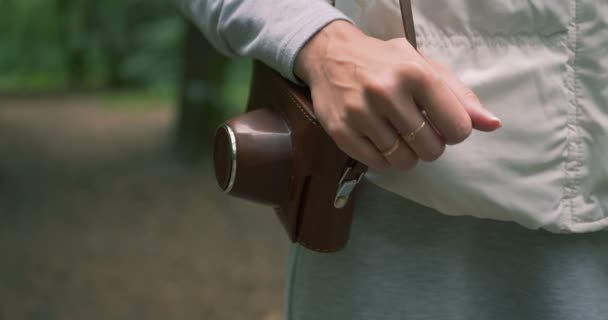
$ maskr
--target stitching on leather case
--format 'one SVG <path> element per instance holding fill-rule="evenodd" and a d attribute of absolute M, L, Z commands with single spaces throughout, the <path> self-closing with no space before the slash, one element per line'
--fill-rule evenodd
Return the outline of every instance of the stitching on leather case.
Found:
<path fill-rule="evenodd" d="M 287 89 L 288 94 L 291 100 L 295 103 L 298 108 L 313 125 L 320 127 L 319 123 L 309 115 L 309 114 L 304 108 L 292 92 L 288 85 L 282 81 L 283 86 Z M 298 239 L 297 242 L 307 248 L 315 251 L 322 252 L 326 253 L 333 252 L 340 250 L 344 248 L 344 246 L 341 246 L 323 249 L 314 246 L 302 240 Z"/>
<path fill-rule="evenodd" d="M 287 89 L 288 94 L 291 100 L 295 103 L 298 108 L 312 124 L 318 127 L 320 127 L 319 123 L 309 115 L 309 114 L 299 102 L 298 100 L 291 91 L 291 90 L 288 86 L 288 85 L 283 82 L 282 81 L 283 86 Z"/>

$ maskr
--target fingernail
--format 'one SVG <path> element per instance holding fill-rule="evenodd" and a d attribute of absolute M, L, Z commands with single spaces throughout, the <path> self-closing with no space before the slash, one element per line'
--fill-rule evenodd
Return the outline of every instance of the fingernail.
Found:
<path fill-rule="evenodd" d="M 498 122 L 501 126 L 502 124 L 502 123 L 500 119 L 495 115 L 487 109 L 486 110 L 483 106 L 479 105 L 483 111 L 486 115 L 486 116 L 490 118 L 491 121 Z"/>
<path fill-rule="evenodd" d="M 497 128 L 501 128 L 502 126 L 502 122 L 499 118 L 495 117 L 492 118 L 493 120 L 498 122 L 497 127 Z"/>

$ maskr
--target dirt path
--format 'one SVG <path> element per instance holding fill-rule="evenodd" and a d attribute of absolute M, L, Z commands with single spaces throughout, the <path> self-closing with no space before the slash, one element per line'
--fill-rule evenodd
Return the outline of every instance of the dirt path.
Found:
<path fill-rule="evenodd" d="M 177 164 L 170 151 L 171 111 L 159 107 L 149 112 L 112 111 L 102 108 L 92 96 L 38 100 L 0 101 L 0 319 L 127 319 L 279 319 L 282 305 L 287 242 L 271 212 L 251 204 L 226 198 L 215 187 L 208 165 L 194 168 Z"/>

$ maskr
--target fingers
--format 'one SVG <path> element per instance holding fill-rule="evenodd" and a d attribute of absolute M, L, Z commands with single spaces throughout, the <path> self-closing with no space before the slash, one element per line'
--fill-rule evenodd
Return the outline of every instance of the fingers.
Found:
<path fill-rule="evenodd" d="M 334 128 L 327 131 L 340 149 L 354 159 L 365 164 L 370 167 L 374 168 L 375 170 L 382 171 L 390 167 L 390 163 L 380 153 L 372 142 L 368 139 L 349 126 L 345 125 L 339 128 Z"/>
<path fill-rule="evenodd" d="M 413 96 L 416 105 L 426 111 L 428 117 L 439 131 L 443 137 L 447 144 L 455 144 L 463 141 L 468 137 L 472 129 L 471 119 L 460 102 L 444 82 L 438 76 L 434 74 L 430 67 L 420 62 L 406 64 L 399 69 L 399 80 L 400 91 L 406 91 Z"/>
<path fill-rule="evenodd" d="M 461 81 L 442 64 L 430 59 L 425 60 L 437 71 L 439 75 L 447 84 L 450 89 L 461 103 L 471 118 L 473 128 L 483 131 L 493 131 L 501 127 L 501 121 L 481 105 L 479 98 Z"/>
<path fill-rule="evenodd" d="M 360 133 L 360 135 L 367 136 L 368 138 L 376 148 L 378 153 L 382 156 L 393 166 L 401 170 L 408 170 L 412 168 L 416 165 L 418 158 L 416 154 L 401 138 L 396 130 L 387 119 L 374 112 L 372 108 L 366 108 L 367 112 L 361 112 L 358 117 L 353 117 L 350 122 Z"/>
<path fill-rule="evenodd" d="M 409 145 L 422 160 L 427 161 L 433 161 L 439 158 L 443 153 L 445 149 L 445 143 L 440 135 L 433 129 L 433 125 L 429 119 L 425 118 L 412 99 L 408 103 L 401 108 L 391 108 L 396 114 L 390 118 L 393 124 L 399 131 L 400 135 L 402 135 Z M 408 135 L 411 135 L 408 140 Z"/>
<path fill-rule="evenodd" d="M 385 157 L 392 165 L 400 170 L 406 171 L 411 169 L 416 166 L 418 161 L 418 157 L 414 151 L 403 141 L 401 137 L 397 136 L 396 137 L 393 142 L 398 141 L 398 149 L 394 152 L 390 154 L 385 156 Z M 382 150 L 389 150 L 386 148 Z"/>
<path fill-rule="evenodd" d="M 475 95 L 443 66 L 419 55 L 415 50 L 397 42 L 390 42 L 387 47 L 377 40 L 369 41 L 369 51 L 353 50 L 339 51 L 340 46 L 331 47 L 340 52 L 338 62 L 326 64 L 322 76 L 316 77 L 310 83 L 315 104 L 315 113 L 323 126 L 339 147 L 351 157 L 379 170 L 394 166 L 401 169 L 409 169 L 416 165 L 418 159 L 429 161 L 437 159 L 444 152 L 446 144 L 455 144 L 467 139 L 473 128 L 490 131 L 500 127 L 500 121 L 484 109 Z M 400 138 L 412 133 L 413 139 Z"/>
<path fill-rule="evenodd" d="M 417 157 L 425 161 L 434 161 L 445 151 L 445 144 L 442 137 L 437 134 L 429 120 L 425 118 L 414 102 L 410 94 L 403 90 L 399 90 L 393 93 L 389 92 L 384 92 L 379 87 L 368 91 L 366 99 L 370 105 L 375 106 L 374 110 L 381 116 L 386 118 L 390 123 L 391 131 L 396 133 L 404 137 L 411 133 L 414 134 L 414 138 L 402 141 Z M 378 138 L 378 141 L 382 139 L 386 142 L 387 138 Z"/>

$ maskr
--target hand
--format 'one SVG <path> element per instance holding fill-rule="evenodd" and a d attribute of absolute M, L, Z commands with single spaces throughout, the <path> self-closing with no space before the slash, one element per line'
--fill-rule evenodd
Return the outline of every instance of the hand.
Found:
<path fill-rule="evenodd" d="M 336 21 L 327 25 L 308 42 L 296 57 L 295 72 L 311 89 L 314 111 L 319 121 L 341 150 L 353 158 L 377 170 L 382 170 L 392 166 L 404 170 L 412 169 L 419 160 L 432 161 L 440 157 L 447 144 L 456 144 L 466 139 L 473 128 L 484 131 L 493 131 L 501 126 L 501 121 L 482 107 L 477 96 L 442 65 L 423 56 L 403 38 L 384 41 L 367 36 L 349 22 Z M 398 136 L 419 129 L 424 120 L 427 124 L 417 131 L 414 141 L 407 142 Z M 382 153 L 394 146 L 397 139 L 401 139 L 399 148 L 385 157 Z"/>

